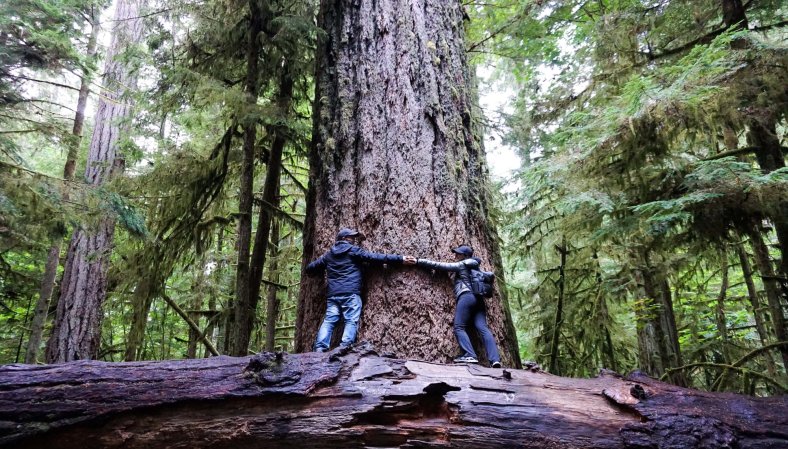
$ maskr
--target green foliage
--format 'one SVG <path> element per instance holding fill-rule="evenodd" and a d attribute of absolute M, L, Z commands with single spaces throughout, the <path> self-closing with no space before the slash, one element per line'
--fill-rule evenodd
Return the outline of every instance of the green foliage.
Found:
<path fill-rule="evenodd" d="M 52 112 L 62 112 L 62 104 L 47 91 L 53 86 L 64 84 L 57 76 L 65 71 L 80 71 L 83 67 L 92 68 L 93 62 L 85 58 L 80 50 L 84 43 L 81 39 L 82 30 L 88 27 L 85 17 L 88 9 L 100 6 L 91 1 L 75 0 L 38 1 L 34 0 L 8 0 L 0 4 L 0 28 L 5 36 L 0 42 L 0 156 L 20 163 L 17 140 L 33 133 L 39 133 L 58 140 L 66 140 L 70 128 L 63 121 L 52 116 Z"/>
<path fill-rule="evenodd" d="M 519 149 L 525 165 L 513 181 L 515 190 L 508 200 L 504 239 L 511 270 L 530 270 L 534 276 L 511 276 L 515 297 L 522 301 L 518 330 L 534 340 L 523 345 L 545 366 L 550 358 L 553 329 L 559 325 L 559 372 L 592 376 L 597 368 L 614 366 L 619 370 L 634 368 L 643 362 L 637 339 L 640 325 L 662 314 L 636 307 L 646 299 L 656 306 L 655 280 L 666 279 L 670 289 L 684 364 L 726 356 L 729 363 L 741 349 L 759 347 L 752 326 L 732 331 L 753 320 L 753 310 L 742 301 L 731 303 L 731 297 L 744 298 L 741 269 L 729 255 L 756 223 L 784 216 L 787 197 L 784 168 L 765 174 L 747 158 L 722 158 L 724 151 L 738 148 L 755 121 L 784 120 L 788 109 L 786 55 L 782 28 L 763 34 L 721 26 L 720 2 L 706 0 L 698 2 L 507 2 L 471 5 L 470 47 L 483 59 L 498 66 L 498 76 L 516 85 L 515 113 L 509 116 L 507 141 Z M 785 13 L 784 6 L 772 1 L 748 4 L 747 15 L 754 27 L 768 27 Z M 721 389 L 713 367 L 689 371 L 691 383 Z M 742 391 L 768 393 L 773 386 L 750 382 L 728 382 Z M 721 270 L 705 271 L 720 264 L 720 253 L 727 254 L 729 286 L 720 285 Z M 561 321 L 555 321 L 559 284 L 565 288 Z M 612 361 L 605 353 L 605 331 L 614 336 Z M 566 248 L 565 280 L 559 278 L 560 252 L 556 248 Z M 723 340 L 717 313 L 723 306 L 728 338 Z M 764 369 L 767 358 L 763 356 L 751 362 L 756 371 Z M 772 376 L 786 376 L 779 368 Z M 719 303 L 720 288 L 727 294 Z"/>
<path fill-rule="evenodd" d="M 148 237 L 149 233 L 146 226 L 144 217 L 139 214 L 133 206 L 131 206 L 127 200 L 117 193 L 113 192 L 106 192 L 106 209 L 117 217 L 118 223 L 132 235 L 139 237 Z"/>
<path fill-rule="evenodd" d="M 135 292 L 131 297 L 132 307 L 114 307 L 111 320 L 115 327 L 133 322 L 129 311 L 150 299 L 153 305 L 141 353 L 143 358 L 184 357 L 189 332 L 176 314 L 162 312 L 169 306 L 156 299 L 166 294 L 184 309 L 201 311 L 193 318 L 202 326 L 215 326 L 217 333 L 212 339 L 222 351 L 231 325 L 234 282 L 234 227 L 237 216 L 236 180 L 239 172 L 242 123 L 253 122 L 259 126 L 258 158 L 263 163 L 272 142 L 274 126 L 288 135 L 281 191 L 282 205 L 274 214 L 288 234 L 301 226 L 304 204 L 302 187 L 307 182 L 304 145 L 310 140 L 309 101 L 312 46 L 317 32 L 310 18 L 312 4 L 297 2 L 272 2 L 267 5 L 273 18 L 261 38 L 260 89 L 257 103 L 250 106 L 243 85 L 246 75 L 246 48 L 249 44 L 248 27 L 248 3 L 162 3 L 165 12 L 150 18 L 151 28 L 159 31 L 148 36 L 150 55 L 145 68 L 155 75 L 152 87 L 141 93 L 139 103 L 149 105 L 140 112 L 140 124 L 156 147 L 142 156 L 149 164 L 134 177 L 118 186 L 128 197 L 139 198 L 151 237 L 141 245 L 120 245 L 118 263 L 113 265 L 112 277 L 118 278 L 118 292 Z M 292 111 L 280 110 L 274 101 L 285 68 L 296 82 Z M 282 270 L 300 272 L 300 258 L 291 251 L 274 269 L 269 255 L 264 279 L 280 278 Z M 255 185 L 261 186 L 266 171 L 260 163 Z M 164 323 L 178 323 L 174 341 L 161 332 L 173 332 L 172 326 Z M 139 294 L 135 287 L 146 281 L 151 285 Z M 287 288 L 289 302 L 295 301 L 295 288 Z M 281 319 L 292 324 L 294 308 Z M 254 347 L 262 347 L 259 333 Z M 290 343 L 284 338 L 280 343 L 286 346 Z"/>

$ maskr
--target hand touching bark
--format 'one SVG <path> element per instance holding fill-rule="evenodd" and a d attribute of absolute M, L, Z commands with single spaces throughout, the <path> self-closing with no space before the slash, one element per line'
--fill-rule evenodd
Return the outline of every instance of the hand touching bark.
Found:
<path fill-rule="evenodd" d="M 403 264 L 406 265 L 414 265 L 418 262 L 417 261 L 416 257 L 407 255 L 409 256 L 403 256 Z"/>

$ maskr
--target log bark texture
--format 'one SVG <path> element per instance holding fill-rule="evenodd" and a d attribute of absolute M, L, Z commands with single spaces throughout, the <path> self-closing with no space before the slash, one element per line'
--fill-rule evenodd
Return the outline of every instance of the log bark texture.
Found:
<path fill-rule="evenodd" d="M 304 264 L 314 259 L 330 248 L 340 227 L 354 227 L 367 235 L 366 249 L 381 252 L 407 254 L 439 260 L 454 260 L 450 248 L 464 243 L 472 245 L 486 270 L 495 270 L 500 282 L 502 274 L 495 230 L 488 218 L 488 172 L 478 131 L 473 78 L 466 60 L 462 4 L 455 0 L 440 0 L 355 2 L 346 0 L 323 0 L 317 24 L 325 30 L 318 47 L 313 144 L 310 159 L 310 181 L 304 239 Z M 444 272 L 435 275 L 416 269 L 390 270 L 375 268 L 368 271 L 359 338 L 369 340 L 382 349 L 406 356 L 444 362 L 459 354 L 451 326 L 455 302 L 449 278 Z M 322 280 L 304 277 L 299 300 L 296 351 L 311 349 L 326 307 L 325 290 Z M 488 302 L 488 321 L 506 365 L 520 364 L 515 334 L 505 298 L 498 294 Z"/>
<path fill-rule="evenodd" d="M 610 372 L 593 379 L 568 379 L 538 371 L 486 368 L 474 365 L 444 365 L 379 356 L 370 345 L 362 344 L 350 351 L 288 355 L 265 353 L 250 357 L 222 357 L 178 361 L 115 363 L 81 361 L 49 366 L 11 365 L 0 367 L 0 448 L 188 448 L 333 447 L 484 448 L 779 448 L 788 446 L 788 397 L 757 398 L 725 393 L 710 393 L 669 385 L 637 373 L 625 378 Z"/>

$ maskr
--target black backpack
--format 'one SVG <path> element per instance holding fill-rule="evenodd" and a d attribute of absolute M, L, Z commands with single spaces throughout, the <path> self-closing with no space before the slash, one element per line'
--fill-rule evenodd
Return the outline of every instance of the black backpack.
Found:
<path fill-rule="evenodd" d="M 492 297 L 494 292 L 493 285 L 495 277 L 494 273 L 490 272 L 473 269 L 470 269 L 471 289 L 473 293 L 477 296 L 488 298 Z"/>

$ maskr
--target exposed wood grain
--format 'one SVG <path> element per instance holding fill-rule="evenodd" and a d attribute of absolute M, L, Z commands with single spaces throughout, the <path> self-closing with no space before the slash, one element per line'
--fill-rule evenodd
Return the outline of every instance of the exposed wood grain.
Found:
<path fill-rule="evenodd" d="M 731 394 L 714 394 L 672 386 L 641 375 L 625 378 L 609 372 L 594 379 L 568 379 L 537 371 L 486 368 L 473 365 L 446 365 L 381 357 L 367 344 L 348 352 L 312 353 L 279 356 L 269 353 L 243 358 L 226 357 L 166 362 L 111 363 L 83 361 L 47 366 L 9 365 L 0 367 L 0 447 L 29 448 L 68 448 L 111 447 L 138 448 L 369 447 L 676 448 L 776 448 L 788 445 L 788 402 L 785 397 L 755 398 Z"/>

